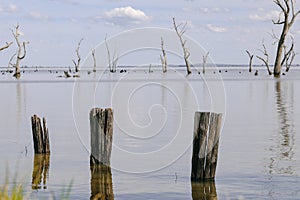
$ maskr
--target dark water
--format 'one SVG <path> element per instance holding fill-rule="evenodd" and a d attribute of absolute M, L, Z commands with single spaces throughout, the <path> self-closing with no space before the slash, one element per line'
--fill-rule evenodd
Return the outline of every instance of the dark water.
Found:
<path fill-rule="evenodd" d="M 226 72 L 210 71 L 204 76 L 196 74 L 186 77 L 184 71 L 173 71 L 163 74 L 159 71 L 149 72 L 141 70 L 131 70 L 125 74 L 113 74 L 100 72 L 88 74 L 84 71 L 79 79 L 65 79 L 47 71 L 35 73 L 25 73 L 18 82 L 7 75 L 0 77 L 1 108 L 0 121 L 0 182 L 4 183 L 6 173 L 12 179 L 17 172 L 17 180 L 24 185 L 24 189 L 31 199 L 47 198 L 53 196 L 59 197 L 71 182 L 70 199 L 89 199 L 101 194 L 111 199 L 300 199 L 300 144 L 299 140 L 300 122 L 300 71 L 295 70 L 278 80 L 267 76 L 263 69 L 257 78 L 244 70 L 231 69 Z M 195 111 L 213 111 L 223 113 L 224 124 L 221 135 L 216 179 L 214 183 L 196 184 L 190 182 L 191 156 L 191 147 L 193 128 L 193 118 Z M 110 169 L 106 168 L 90 169 L 89 162 L 90 149 L 89 110 L 94 107 L 113 107 L 115 116 L 114 131 L 114 141 Z M 50 135 L 51 157 L 34 157 L 33 153 L 30 116 L 34 114 L 46 117 Z"/>

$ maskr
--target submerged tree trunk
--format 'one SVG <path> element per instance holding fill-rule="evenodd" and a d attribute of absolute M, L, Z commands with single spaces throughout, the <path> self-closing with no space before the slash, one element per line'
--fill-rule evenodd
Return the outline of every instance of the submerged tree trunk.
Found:
<path fill-rule="evenodd" d="M 161 38 L 161 45 L 162 55 L 160 55 L 161 62 L 163 71 L 163 73 L 167 72 L 167 63 L 166 52 L 164 48 L 164 41 L 162 37 Z"/>
<path fill-rule="evenodd" d="M 274 76 L 276 77 L 280 77 L 282 66 L 287 58 L 291 52 L 289 50 L 289 54 L 283 52 L 286 46 L 285 43 L 286 37 L 295 20 L 297 16 L 300 12 L 300 10 L 299 9 L 296 13 L 294 5 L 295 4 L 294 0 L 284 0 L 282 3 L 282 0 L 274 0 L 274 3 L 281 9 L 281 13 L 283 13 L 284 19 L 282 20 L 280 19 L 280 15 L 277 22 L 273 21 L 273 23 L 279 25 L 283 25 L 281 34 L 278 42 L 276 56 L 274 67 Z"/>
<path fill-rule="evenodd" d="M 26 42 L 20 42 L 19 39 L 20 34 L 19 31 L 19 26 L 18 24 L 15 28 L 15 33 L 12 29 L 12 33 L 15 39 L 18 46 L 17 57 L 16 63 L 13 65 L 15 68 L 15 72 L 13 76 L 17 78 L 20 78 L 20 64 L 21 60 L 25 58 L 26 54 Z M 23 55 L 21 55 L 22 53 L 22 47 L 23 49 Z"/>
<path fill-rule="evenodd" d="M 268 72 L 269 75 L 273 75 L 272 74 L 269 64 L 269 55 L 267 51 L 266 47 L 263 43 L 262 47 L 263 45 L 263 50 L 259 50 L 264 54 L 265 58 L 259 56 L 255 56 L 259 59 L 262 60 L 267 68 Z"/>
<path fill-rule="evenodd" d="M 279 41 L 278 42 L 276 57 L 274 67 L 274 75 L 275 77 L 279 77 L 281 72 L 282 64 L 283 52 L 284 54 L 285 39 L 289 29 L 288 26 L 288 24 L 285 24 L 283 28 L 281 36 Z"/>
<path fill-rule="evenodd" d="M 249 59 L 249 72 L 252 72 L 252 64 L 254 55 L 252 54 L 247 50 L 246 51 L 247 55 L 248 53 Z"/>
<path fill-rule="evenodd" d="M 206 65 L 209 54 L 209 53 L 208 51 L 204 57 L 203 55 L 203 73 L 204 75 L 206 71 L 205 67 L 206 69 Z"/>
<path fill-rule="evenodd" d="M 173 18 L 173 25 L 177 35 L 180 41 L 183 51 L 185 63 L 187 69 L 187 73 L 188 75 L 191 74 L 190 64 L 188 58 L 190 57 L 190 53 L 188 49 L 186 47 L 186 42 L 187 42 L 183 37 L 184 32 L 185 34 L 186 28 L 187 23 L 183 24 L 176 25 L 175 18 Z"/>
<path fill-rule="evenodd" d="M 78 60 L 77 58 L 77 62 L 74 60 L 72 60 L 74 64 L 75 68 L 75 72 L 79 72 L 80 63 L 81 61 L 81 57 L 79 51 L 81 43 L 83 40 L 83 39 L 82 37 L 78 43 L 78 45 L 76 49 L 76 53 Z"/>
<path fill-rule="evenodd" d="M 118 60 L 118 57 L 116 55 L 116 51 L 113 52 L 113 56 L 111 57 L 109 46 L 107 40 L 106 36 L 105 38 L 105 42 L 107 53 L 108 59 L 108 63 L 109 69 L 111 73 L 115 73 L 116 71 L 117 64 Z"/>
<path fill-rule="evenodd" d="M 92 50 L 93 63 L 94 67 L 93 68 L 93 72 L 96 72 L 96 60 L 95 53 L 95 49 Z"/>

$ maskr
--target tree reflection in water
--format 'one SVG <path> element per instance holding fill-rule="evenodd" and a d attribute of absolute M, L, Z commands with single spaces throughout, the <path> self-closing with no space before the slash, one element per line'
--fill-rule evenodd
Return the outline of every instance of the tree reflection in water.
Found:
<path fill-rule="evenodd" d="M 294 102 L 293 83 L 287 82 L 282 82 L 278 79 L 275 83 L 276 97 L 275 95 L 276 101 L 276 107 L 278 119 L 279 128 L 278 129 L 279 134 L 274 137 L 274 144 L 270 148 L 272 155 L 270 159 L 270 163 L 268 167 L 269 169 L 269 174 L 287 174 L 292 175 L 295 173 L 292 167 L 291 162 L 294 156 L 294 151 L 293 151 L 295 140 L 295 135 L 293 113 Z M 292 85 L 287 85 L 289 83 Z"/>
<path fill-rule="evenodd" d="M 204 182 L 191 182 L 192 192 L 192 199 L 195 200 L 218 200 L 217 195 L 215 183 L 214 181 L 206 181 Z"/>
<path fill-rule="evenodd" d="M 91 165 L 90 169 L 91 171 L 91 195 L 90 200 L 114 200 L 112 178 L 111 167 L 100 164 L 94 164 L 96 165 Z"/>
<path fill-rule="evenodd" d="M 47 189 L 47 180 L 49 176 L 50 157 L 50 154 L 35 154 L 34 156 L 34 160 L 32 176 L 32 189 L 37 190 L 42 188 L 43 185 L 43 189 Z"/>

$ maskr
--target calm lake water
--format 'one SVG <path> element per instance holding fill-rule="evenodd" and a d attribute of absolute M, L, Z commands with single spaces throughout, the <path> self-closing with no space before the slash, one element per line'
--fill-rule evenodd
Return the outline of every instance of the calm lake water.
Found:
<path fill-rule="evenodd" d="M 81 77 L 76 79 L 72 78 L 67 79 L 56 77 L 63 74 L 60 70 L 29 72 L 23 73 L 20 80 L 13 79 L 10 74 L 0 75 L 0 159 L 0 184 L 4 183 L 7 173 L 12 184 L 16 173 L 17 182 L 23 184 L 26 193 L 32 199 L 47 199 L 53 195 L 58 198 L 68 186 L 72 183 L 70 199 L 89 199 L 102 190 L 106 193 L 108 199 L 278 199 L 300 199 L 300 137 L 298 133 L 300 129 L 300 70 L 295 69 L 279 80 L 269 77 L 264 69 L 260 69 L 259 77 L 249 73 L 244 69 L 232 68 L 227 71 L 209 70 L 205 76 L 194 73 L 187 78 L 183 70 L 171 70 L 165 75 L 157 68 L 152 74 L 145 70 L 130 69 L 125 73 L 114 73 L 100 72 L 88 74 L 85 70 L 81 72 Z M 191 147 L 194 123 L 193 119 L 195 111 L 211 111 L 223 113 L 223 126 L 221 134 L 216 179 L 214 183 L 196 184 L 190 182 L 191 158 Z M 90 171 L 89 159 L 90 151 L 89 111 L 95 107 L 113 107 L 115 116 L 113 146 L 111 161 L 111 169 L 101 169 L 107 173 L 101 176 Z M 34 157 L 30 119 L 33 113 L 46 118 L 49 130 L 51 154 L 46 160 L 45 175 L 39 165 L 43 158 Z"/>

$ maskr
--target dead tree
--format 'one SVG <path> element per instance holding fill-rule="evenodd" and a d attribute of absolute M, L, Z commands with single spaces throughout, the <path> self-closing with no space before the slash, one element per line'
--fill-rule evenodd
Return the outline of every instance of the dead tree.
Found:
<path fill-rule="evenodd" d="M 105 37 L 105 43 L 107 51 L 108 59 L 108 63 L 110 72 L 115 73 L 116 71 L 117 64 L 118 60 L 118 57 L 116 57 L 116 52 L 115 50 L 112 58 L 110 52 L 110 51 L 107 41 L 107 37 Z"/>
<path fill-rule="evenodd" d="M 281 64 L 283 67 L 285 64 L 286 70 L 286 72 L 288 72 L 291 66 L 296 55 L 295 51 L 294 50 L 294 39 L 295 38 L 291 37 L 292 42 L 291 46 L 289 50 L 288 51 L 286 46 L 284 46 L 284 57 Z"/>
<path fill-rule="evenodd" d="M 207 61 L 209 54 L 209 52 L 208 52 L 204 55 L 203 56 L 203 74 L 205 74 L 205 70 Z"/>
<path fill-rule="evenodd" d="M 183 51 L 185 63 L 187 70 L 187 74 L 191 74 L 190 64 L 188 58 L 190 57 L 190 53 L 188 49 L 187 50 L 186 45 L 187 39 L 186 41 L 183 37 L 183 35 L 186 31 L 186 27 L 187 23 L 176 25 L 175 18 L 173 18 L 173 25 L 177 35 L 180 41 Z"/>
<path fill-rule="evenodd" d="M 13 64 L 14 69 L 15 67 L 15 72 L 13 76 L 17 78 L 21 77 L 20 76 L 20 64 L 21 60 L 25 58 L 26 54 L 26 44 L 28 44 L 28 42 L 20 42 L 19 40 L 19 36 L 21 35 L 19 31 L 19 26 L 18 24 L 15 28 L 15 30 L 11 30 L 16 42 L 18 47 L 17 54 L 17 59 L 15 64 Z M 21 55 L 22 53 L 22 48 L 23 50 L 23 55 Z"/>
<path fill-rule="evenodd" d="M 167 72 L 167 63 L 166 52 L 164 48 L 164 41 L 162 36 L 161 39 L 161 45 L 162 55 L 161 53 L 160 58 L 161 60 L 163 73 Z"/>
<path fill-rule="evenodd" d="M 72 62 L 73 61 L 75 68 L 75 72 L 78 72 L 79 70 L 80 63 L 81 59 L 79 51 L 81 43 L 83 40 L 83 38 L 81 38 L 75 51 L 76 51 L 77 59 L 77 63 L 73 58 Z"/>
<path fill-rule="evenodd" d="M 284 50 L 286 45 L 285 42 L 290 29 L 294 23 L 296 18 L 299 14 L 300 10 L 296 11 L 295 10 L 295 5 L 294 7 L 295 1 L 293 0 L 274 0 L 274 3 L 281 9 L 281 13 L 277 21 L 272 21 L 276 25 L 281 25 L 282 29 L 281 34 L 278 41 L 277 48 L 276 57 L 274 67 L 274 76 L 279 78 L 283 64 L 287 58 L 287 54 L 284 54 Z M 283 19 L 281 19 L 282 13 L 283 15 Z"/>
<path fill-rule="evenodd" d="M 93 61 L 94 65 L 93 68 L 93 72 L 96 72 L 96 60 L 95 53 L 95 49 L 93 49 L 92 52 Z"/>
<path fill-rule="evenodd" d="M 286 61 L 286 72 L 288 72 L 289 71 L 294 59 L 296 55 L 296 54 L 293 50 L 290 55 L 289 53 L 289 55 Z"/>
<path fill-rule="evenodd" d="M 14 53 L 11 57 L 8 64 L 7 72 L 12 71 L 8 68 L 13 67 L 14 67 L 14 64 L 12 62 L 15 57 L 17 53 Z"/>
<path fill-rule="evenodd" d="M 6 42 L 6 45 L 2 47 L 0 47 L 0 51 L 1 51 L 10 47 L 13 43 L 14 42 L 8 42 L 10 43 Z"/>
<path fill-rule="evenodd" d="M 261 46 L 263 46 L 263 50 L 260 49 L 260 51 L 264 54 L 265 58 L 259 57 L 261 56 L 256 56 L 257 58 L 264 62 L 264 63 L 267 68 L 269 75 L 272 75 L 272 73 L 270 69 L 269 62 L 269 55 L 266 48 L 264 44 Z"/>
<path fill-rule="evenodd" d="M 249 59 L 249 72 L 252 72 L 252 63 L 254 55 L 252 54 L 247 50 L 246 51 L 247 55 L 248 53 Z"/>

